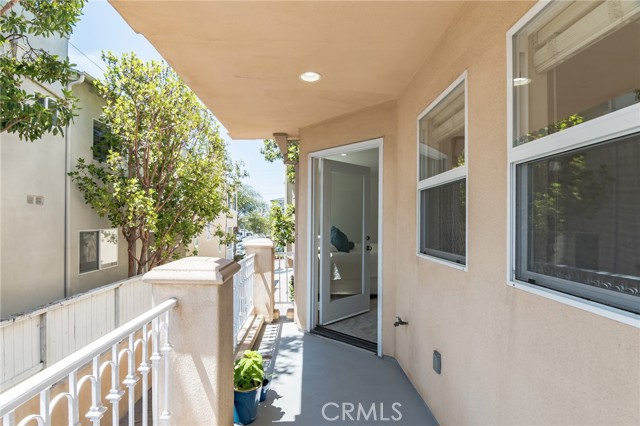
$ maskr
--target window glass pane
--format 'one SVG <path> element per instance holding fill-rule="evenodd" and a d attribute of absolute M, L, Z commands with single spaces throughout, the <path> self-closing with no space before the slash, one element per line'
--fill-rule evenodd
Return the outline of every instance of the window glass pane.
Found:
<path fill-rule="evenodd" d="M 640 295 L 640 133 L 613 141 L 547 158 L 518 166 L 518 215 L 517 219 L 519 258 L 516 277 L 522 280 L 536 279 L 536 284 L 544 284 L 530 273 L 540 274 L 553 278 L 548 282 L 553 286 L 554 279 L 569 281 L 614 292 L 636 297 Z"/>
<path fill-rule="evenodd" d="M 640 3 L 628 1 L 613 2 L 555 2 L 522 29 L 514 38 L 514 86 L 515 124 L 514 145 L 520 145 L 640 102 Z"/>
<path fill-rule="evenodd" d="M 420 181 L 460 166 L 464 165 L 465 129 L 464 83 L 461 83 L 434 108 L 427 113 L 419 122 L 419 146 L 420 152 L 419 177 Z"/>
<path fill-rule="evenodd" d="M 99 266 L 98 263 L 99 231 L 81 231 L 79 234 L 79 272 L 82 273 L 98 270 Z"/>
<path fill-rule="evenodd" d="M 100 230 L 100 245 L 99 249 L 100 259 L 100 269 L 117 265 L 118 261 L 118 229 L 112 229 Z"/>
<path fill-rule="evenodd" d="M 105 162 L 110 148 L 109 143 L 107 139 L 107 128 L 105 124 L 99 121 L 95 120 L 93 122 L 93 160 L 101 162 Z"/>
<path fill-rule="evenodd" d="M 420 253 L 442 258 L 462 264 L 466 264 L 466 178 L 454 182 L 427 189 L 421 191 Z"/>

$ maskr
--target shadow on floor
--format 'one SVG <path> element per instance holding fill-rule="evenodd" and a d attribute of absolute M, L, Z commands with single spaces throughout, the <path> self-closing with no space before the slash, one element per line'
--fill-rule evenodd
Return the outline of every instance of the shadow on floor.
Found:
<path fill-rule="evenodd" d="M 265 339 L 261 343 L 260 350 L 264 357 L 267 374 L 273 374 L 272 383 L 265 402 L 260 404 L 258 417 L 253 424 L 259 426 L 276 423 L 308 426 L 325 425 L 379 425 L 422 426 L 437 425 L 437 422 L 395 360 L 388 358 L 379 358 L 368 352 L 320 337 L 300 332 L 293 322 L 281 321 L 266 326 Z"/>

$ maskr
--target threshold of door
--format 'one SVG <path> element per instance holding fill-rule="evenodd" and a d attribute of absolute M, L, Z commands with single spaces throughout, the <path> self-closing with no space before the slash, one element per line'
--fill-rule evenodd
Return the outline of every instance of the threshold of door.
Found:
<path fill-rule="evenodd" d="M 374 353 L 377 353 L 377 344 L 357 337 L 346 334 L 318 325 L 316 328 L 311 331 L 314 334 L 324 337 L 328 338 L 361 348 Z"/>

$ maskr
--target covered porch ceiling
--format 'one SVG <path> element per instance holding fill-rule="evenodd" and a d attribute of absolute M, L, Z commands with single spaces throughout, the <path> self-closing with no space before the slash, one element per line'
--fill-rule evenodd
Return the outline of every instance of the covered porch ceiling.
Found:
<path fill-rule="evenodd" d="M 285 133 L 295 137 L 301 128 L 393 99 L 403 90 L 463 6 L 465 2 L 422 1 L 219 1 L 109 0 L 134 30 L 144 35 L 213 112 L 235 139 L 269 138 L 273 133 Z M 315 71 L 321 75 L 321 80 L 315 83 L 304 83 L 299 77 L 305 71 Z"/>

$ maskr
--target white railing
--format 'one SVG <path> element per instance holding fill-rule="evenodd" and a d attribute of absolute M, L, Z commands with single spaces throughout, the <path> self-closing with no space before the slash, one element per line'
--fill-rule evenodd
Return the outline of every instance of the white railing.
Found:
<path fill-rule="evenodd" d="M 35 310 L 0 321 L 0 392 L 10 387 L 78 350 L 152 307 L 151 286 L 142 282 L 141 277 L 134 277 L 55 302 Z"/>
<path fill-rule="evenodd" d="M 233 322 L 234 350 L 235 352 L 238 335 L 245 321 L 253 311 L 253 278 L 255 271 L 255 254 L 252 254 L 238 262 L 241 268 L 234 276 L 233 281 L 233 299 L 234 317 Z"/>
<path fill-rule="evenodd" d="M 274 299 L 276 304 L 283 303 L 288 303 L 292 302 L 289 296 L 289 287 L 290 281 L 294 276 L 294 252 L 276 252 L 274 257 L 274 284 L 275 290 Z"/>
<path fill-rule="evenodd" d="M 135 386 L 142 375 L 141 392 L 141 425 L 149 425 L 148 410 L 148 375 L 152 372 L 152 421 L 155 426 L 170 419 L 169 402 L 169 358 L 167 354 L 172 350 L 168 340 L 170 311 L 177 303 L 176 299 L 169 299 L 39 373 L 22 382 L 0 396 L 0 414 L 3 426 L 36 424 L 40 426 L 65 423 L 71 426 L 80 425 L 81 396 L 85 385 L 90 386 L 90 405 L 84 416 L 95 426 L 99 425 L 108 408 L 103 405 L 103 399 L 111 404 L 111 422 L 113 426 L 119 426 L 120 412 L 119 402 L 125 393 L 120 387 L 120 375 L 123 364 L 126 369 L 126 376 L 122 383 L 127 389 L 128 409 L 128 425 L 133 426 L 135 422 Z M 110 386 L 108 394 L 102 398 L 102 383 L 110 376 Z M 30 400 L 39 396 L 39 403 L 29 411 Z M 67 414 L 67 422 L 54 418 L 61 413 Z M 160 384 L 161 359 L 164 381 Z M 90 368 L 90 372 L 83 375 L 81 371 L 85 367 Z M 165 395 L 162 404 L 158 399 L 160 394 Z M 67 407 L 55 409 L 65 402 Z M 141 358 L 136 366 L 137 356 Z"/>

